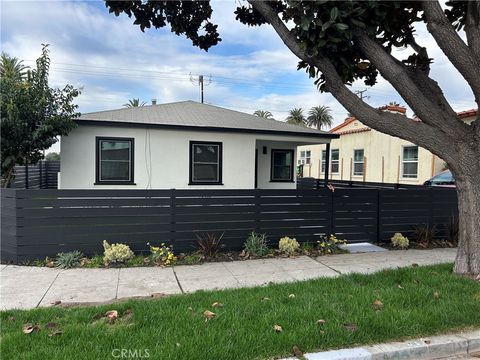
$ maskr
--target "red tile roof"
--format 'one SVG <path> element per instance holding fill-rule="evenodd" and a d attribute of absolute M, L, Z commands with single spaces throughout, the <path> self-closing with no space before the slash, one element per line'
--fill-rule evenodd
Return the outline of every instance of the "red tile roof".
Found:
<path fill-rule="evenodd" d="M 349 117 L 342 123 L 338 125 L 330 130 L 331 133 L 335 133 L 338 130 L 346 126 L 356 120 L 356 118 L 354 117 Z"/>
<path fill-rule="evenodd" d="M 478 112 L 478 109 L 471 109 L 469 110 L 468 110 L 457 113 L 460 118 L 466 118 L 470 117 L 477 116 Z"/>

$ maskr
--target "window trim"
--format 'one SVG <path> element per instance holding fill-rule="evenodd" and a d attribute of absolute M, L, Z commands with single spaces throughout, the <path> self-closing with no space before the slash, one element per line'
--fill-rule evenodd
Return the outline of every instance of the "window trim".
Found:
<path fill-rule="evenodd" d="M 300 165 L 311 165 L 311 150 L 301 150 L 297 161 L 297 166 Z M 307 154 L 307 153 L 310 153 L 308 157 Z M 304 153 L 304 156 L 301 154 Z M 307 160 L 308 158 L 308 162 Z"/>
<path fill-rule="evenodd" d="M 418 145 L 402 145 L 401 164 L 401 178 L 404 180 L 417 180 L 418 178 L 418 174 L 419 170 L 418 166 L 419 162 L 419 149 Z M 407 163 L 416 163 L 417 165 L 417 169 L 416 176 L 414 177 L 405 177 L 404 170 L 404 164 Z M 414 161 L 409 160 L 405 161 L 404 155 L 405 148 L 417 148 L 417 159 L 418 160 Z"/>
<path fill-rule="evenodd" d="M 326 158 L 327 150 L 321 150 L 320 167 L 320 173 L 324 174 L 326 169 Z"/>
<path fill-rule="evenodd" d="M 365 153 L 364 149 L 354 149 L 353 152 L 353 161 L 352 176 L 357 176 L 361 177 L 364 176 L 365 172 Z M 362 151 L 363 153 L 362 160 L 360 161 L 356 161 L 355 158 L 355 152 L 357 151 Z M 363 164 L 362 168 L 362 172 L 361 174 L 355 173 L 355 164 Z"/>
<path fill-rule="evenodd" d="M 134 175 L 135 145 L 135 138 L 119 137 L 114 137 L 96 136 L 95 139 L 95 181 L 94 185 L 136 185 L 134 181 Z M 100 147 L 101 141 L 117 141 L 130 142 L 130 180 L 101 180 L 101 165 L 100 158 L 101 154 Z"/>
<path fill-rule="evenodd" d="M 223 185 L 222 179 L 223 179 L 223 142 L 217 142 L 197 140 L 191 140 L 189 143 L 189 185 Z M 214 181 L 194 181 L 193 176 L 193 165 L 194 165 L 193 161 L 194 153 L 193 154 L 194 145 L 214 145 L 219 147 L 218 152 L 218 180 Z"/>
<path fill-rule="evenodd" d="M 276 182 L 283 183 L 294 182 L 294 169 L 295 159 L 294 160 L 295 151 L 292 149 L 271 149 L 270 170 L 270 182 Z M 274 153 L 278 151 L 285 152 L 292 154 L 291 155 L 290 170 L 290 178 L 288 179 L 274 179 L 273 177 L 274 157 Z"/>

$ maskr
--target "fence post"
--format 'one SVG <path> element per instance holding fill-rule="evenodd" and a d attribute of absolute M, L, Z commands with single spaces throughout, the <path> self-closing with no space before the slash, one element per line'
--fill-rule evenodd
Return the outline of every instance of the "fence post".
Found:
<path fill-rule="evenodd" d="M 377 211 L 376 218 L 377 216 L 376 223 L 376 241 L 379 242 L 381 241 L 380 230 L 380 215 L 381 213 L 380 208 L 381 194 L 381 190 L 379 189 L 377 189 Z"/>
<path fill-rule="evenodd" d="M 260 193 L 260 189 L 255 189 L 254 192 L 254 218 L 255 230 L 256 234 L 261 232 L 260 219 L 261 215 L 260 206 L 260 200 L 261 198 Z"/>
<path fill-rule="evenodd" d="M 325 191 L 329 191 L 330 197 L 330 211 L 331 215 L 330 226 L 330 234 L 328 235 L 335 234 L 335 216 L 334 209 L 335 211 L 334 204 L 334 192 L 326 189 Z"/>
<path fill-rule="evenodd" d="M 173 188 L 171 189 L 170 190 L 170 241 L 172 245 L 176 245 L 175 244 L 176 236 L 175 238 L 176 232 L 176 192 L 174 188 Z"/>

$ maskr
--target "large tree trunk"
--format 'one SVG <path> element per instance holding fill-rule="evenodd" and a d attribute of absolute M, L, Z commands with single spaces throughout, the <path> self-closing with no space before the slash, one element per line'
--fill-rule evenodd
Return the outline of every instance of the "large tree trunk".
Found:
<path fill-rule="evenodd" d="M 455 262 L 454 272 L 460 274 L 480 274 L 480 168 L 478 156 L 475 163 L 464 163 L 461 173 L 452 169 L 456 179 L 458 200 L 459 220 L 459 239 L 458 250 Z"/>

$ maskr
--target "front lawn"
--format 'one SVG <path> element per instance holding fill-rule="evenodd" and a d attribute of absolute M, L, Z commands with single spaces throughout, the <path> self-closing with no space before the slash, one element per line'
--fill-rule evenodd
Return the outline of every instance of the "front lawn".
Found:
<path fill-rule="evenodd" d="M 47 308 L 28 311 L 6 311 L 1 313 L 1 354 L 4 359 L 118 359 L 122 353 L 138 358 L 171 359 L 258 359 L 292 355 L 292 347 L 297 346 L 303 351 L 338 348 L 428 335 L 471 327 L 480 327 L 480 283 L 451 274 L 452 264 L 381 271 L 372 275 L 353 275 L 332 279 L 322 279 L 263 287 L 173 296 L 154 300 L 139 300 L 97 307 L 61 308 Z M 118 310 L 118 318 L 110 323 L 104 315 L 108 310 Z M 22 329 L 28 323 L 39 328 L 25 335 Z M 206 309 L 216 315 L 205 316 Z M 216 302 L 224 306 L 212 306 Z"/>

